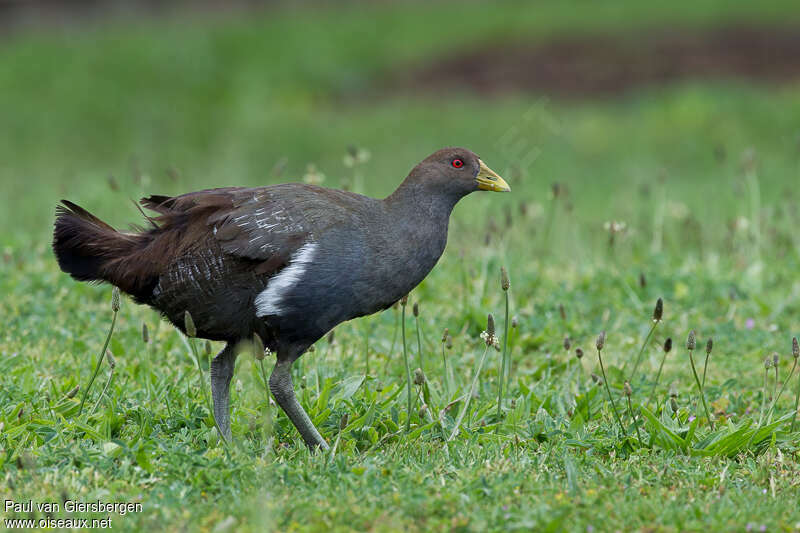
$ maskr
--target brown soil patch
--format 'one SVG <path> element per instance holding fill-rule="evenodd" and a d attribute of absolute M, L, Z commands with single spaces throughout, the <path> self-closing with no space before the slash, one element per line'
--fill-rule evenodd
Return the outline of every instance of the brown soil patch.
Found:
<path fill-rule="evenodd" d="M 440 58 L 425 65 L 414 67 L 392 85 L 407 90 L 447 91 L 452 90 L 472 90 L 482 94 L 513 92 L 535 92 L 563 96 L 613 95 L 634 88 L 685 80 L 743 79 L 770 82 L 783 82 L 800 79 L 800 28 L 758 28 L 737 27 L 704 31 L 696 30 L 661 29 L 625 35 L 610 35 L 563 37 L 538 44 L 518 44 L 490 46 Z"/>

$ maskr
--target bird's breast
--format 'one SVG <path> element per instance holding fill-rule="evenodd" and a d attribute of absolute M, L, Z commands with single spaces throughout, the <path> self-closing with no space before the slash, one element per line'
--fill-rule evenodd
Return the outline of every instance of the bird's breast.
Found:
<path fill-rule="evenodd" d="M 386 308 L 407 294 L 423 280 L 434 267 L 444 251 L 447 235 L 447 227 L 429 227 L 419 225 L 412 228 L 397 228 L 401 231 L 388 231 L 385 237 L 369 257 L 362 274 L 363 278 L 361 282 L 370 287 L 369 291 L 374 297 L 370 300 L 373 304 L 364 314 Z"/>
<path fill-rule="evenodd" d="M 257 314 L 278 325 L 280 330 L 291 335 L 321 336 L 340 322 L 377 312 L 388 307 L 408 293 L 421 282 L 436 264 L 446 245 L 446 227 L 431 227 L 421 224 L 403 226 L 382 222 L 369 224 L 369 232 L 362 227 L 343 228 L 319 237 L 301 248 L 286 268 L 272 278 L 256 300 Z"/>

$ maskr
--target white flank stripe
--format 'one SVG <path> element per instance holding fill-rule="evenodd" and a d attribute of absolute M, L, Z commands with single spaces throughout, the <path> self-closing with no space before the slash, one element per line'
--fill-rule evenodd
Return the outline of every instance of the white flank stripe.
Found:
<path fill-rule="evenodd" d="M 306 266 L 312 262 L 317 247 L 317 243 L 307 243 L 294 253 L 288 265 L 269 281 L 267 287 L 256 297 L 255 304 L 257 317 L 263 317 L 269 315 L 280 315 L 282 311 L 281 304 L 287 292 L 300 281 L 306 269 Z"/>

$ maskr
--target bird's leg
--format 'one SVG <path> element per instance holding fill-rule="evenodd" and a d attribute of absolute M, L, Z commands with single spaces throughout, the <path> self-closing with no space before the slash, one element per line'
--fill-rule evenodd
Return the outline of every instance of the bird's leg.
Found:
<path fill-rule="evenodd" d="M 210 367 L 211 384 L 214 416 L 222 437 L 228 441 L 231 441 L 231 434 L 229 404 L 229 385 L 233 375 L 235 363 L 236 355 L 233 344 L 229 343 L 225 347 L 212 361 Z"/>
<path fill-rule="evenodd" d="M 318 448 L 326 451 L 329 446 L 314 426 L 309 417 L 297 400 L 294 391 L 290 370 L 292 362 L 290 359 L 279 359 L 276 364 L 269 380 L 270 389 L 277 402 L 287 415 L 302 436 L 307 446 L 314 452 Z"/>

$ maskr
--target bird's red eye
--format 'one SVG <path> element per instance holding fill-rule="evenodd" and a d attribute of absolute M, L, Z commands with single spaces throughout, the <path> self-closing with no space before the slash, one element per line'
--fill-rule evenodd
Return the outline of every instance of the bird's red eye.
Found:
<path fill-rule="evenodd" d="M 456 168 L 460 168 L 463 167 L 464 162 L 460 159 L 454 159 L 452 162 L 452 166 Z"/>

